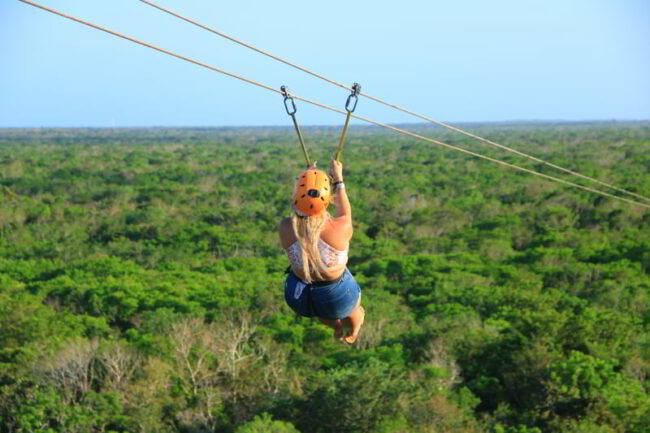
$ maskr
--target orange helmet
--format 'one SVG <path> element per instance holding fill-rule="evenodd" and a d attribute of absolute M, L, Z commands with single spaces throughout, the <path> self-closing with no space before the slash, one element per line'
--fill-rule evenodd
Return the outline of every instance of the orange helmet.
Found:
<path fill-rule="evenodd" d="M 314 169 L 307 169 L 298 176 L 294 188 L 292 200 L 292 206 L 298 215 L 303 216 L 311 216 L 319 214 L 326 210 L 331 201 L 331 187 L 329 178 L 323 171 Z"/>

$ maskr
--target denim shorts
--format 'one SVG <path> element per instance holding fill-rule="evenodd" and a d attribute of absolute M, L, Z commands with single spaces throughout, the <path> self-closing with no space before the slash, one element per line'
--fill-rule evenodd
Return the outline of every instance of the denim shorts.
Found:
<path fill-rule="evenodd" d="M 361 295 L 361 290 L 353 275 L 346 269 L 341 278 L 327 285 L 316 285 L 308 284 L 299 279 L 293 272 L 289 273 L 285 281 L 284 289 L 286 302 L 297 314 L 307 317 L 317 316 L 326 319 L 344 319 L 354 310 Z"/>

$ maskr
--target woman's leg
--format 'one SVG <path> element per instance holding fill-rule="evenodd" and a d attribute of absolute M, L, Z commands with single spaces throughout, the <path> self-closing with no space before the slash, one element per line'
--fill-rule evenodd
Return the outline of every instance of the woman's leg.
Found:
<path fill-rule="evenodd" d="M 350 272 L 347 269 L 343 277 L 345 284 L 355 283 L 358 293 L 355 306 L 353 310 L 347 317 L 340 319 L 330 319 L 318 318 L 322 323 L 334 329 L 334 336 L 341 341 L 344 341 L 350 344 L 354 343 L 357 340 L 360 329 L 364 322 L 365 312 L 364 308 L 360 306 L 361 296 L 360 289 L 354 278 Z M 339 312 L 335 311 L 329 311 L 330 314 L 338 315 Z M 343 286 L 340 287 L 347 290 L 349 294 L 355 293 L 350 291 Z"/>
<path fill-rule="evenodd" d="M 359 304 L 355 309 L 344 321 L 349 325 L 351 329 L 347 331 L 347 334 L 344 338 L 345 342 L 351 344 L 356 342 L 360 329 L 364 322 L 365 315 L 365 311 L 363 307 Z"/>
<path fill-rule="evenodd" d="M 343 340 L 350 344 L 356 342 L 360 329 L 364 322 L 365 315 L 365 311 L 363 307 L 358 304 L 354 311 L 349 316 L 344 319 L 332 319 L 318 318 L 322 323 L 330 327 L 334 330 L 334 335 L 336 339 Z M 348 329 L 347 335 L 344 336 L 344 328 Z"/>
<path fill-rule="evenodd" d="M 342 320 L 338 319 L 330 319 L 320 318 L 319 316 L 319 320 L 324 324 L 334 329 L 334 334 L 335 338 L 340 339 L 343 337 L 343 325 Z"/>

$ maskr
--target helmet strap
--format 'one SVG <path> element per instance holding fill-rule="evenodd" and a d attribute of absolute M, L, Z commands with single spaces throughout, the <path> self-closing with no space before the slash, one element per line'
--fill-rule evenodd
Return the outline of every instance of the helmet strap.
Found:
<path fill-rule="evenodd" d="M 296 215 L 300 218 L 308 218 L 308 215 L 305 214 L 296 208 L 293 209 Z"/>

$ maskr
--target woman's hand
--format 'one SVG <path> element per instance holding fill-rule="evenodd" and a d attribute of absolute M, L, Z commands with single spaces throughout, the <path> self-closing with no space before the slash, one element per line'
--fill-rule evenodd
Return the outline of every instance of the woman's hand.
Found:
<path fill-rule="evenodd" d="M 341 162 L 334 159 L 332 159 L 330 169 L 330 176 L 332 180 L 332 183 L 338 182 L 342 182 L 343 180 L 343 166 Z"/>

